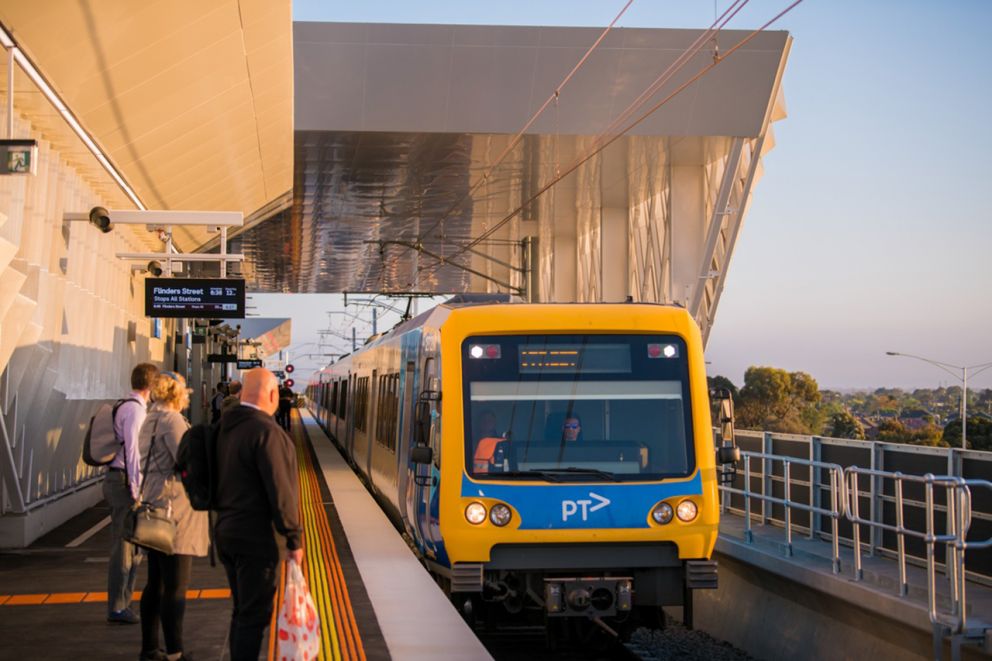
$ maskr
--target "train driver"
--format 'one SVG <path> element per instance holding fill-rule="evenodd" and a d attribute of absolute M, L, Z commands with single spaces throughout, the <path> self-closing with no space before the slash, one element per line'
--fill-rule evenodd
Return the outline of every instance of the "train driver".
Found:
<path fill-rule="evenodd" d="M 473 460 L 474 473 L 481 473 L 500 472 L 508 469 L 507 440 L 498 432 L 496 415 L 493 411 L 487 409 L 480 414 L 475 432 L 476 447 Z"/>
<path fill-rule="evenodd" d="M 578 415 L 573 413 L 564 419 L 562 426 L 562 439 L 566 442 L 582 441 L 582 430 L 581 421 Z"/>

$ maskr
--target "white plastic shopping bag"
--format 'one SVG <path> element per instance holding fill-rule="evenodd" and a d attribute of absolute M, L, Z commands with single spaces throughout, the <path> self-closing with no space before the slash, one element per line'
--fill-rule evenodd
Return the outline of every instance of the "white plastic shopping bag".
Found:
<path fill-rule="evenodd" d="M 320 629 L 318 613 L 299 564 L 289 559 L 283 602 L 281 606 L 277 623 L 277 653 L 276 658 L 280 661 L 310 661 L 317 659 L 320 648 Z"/>

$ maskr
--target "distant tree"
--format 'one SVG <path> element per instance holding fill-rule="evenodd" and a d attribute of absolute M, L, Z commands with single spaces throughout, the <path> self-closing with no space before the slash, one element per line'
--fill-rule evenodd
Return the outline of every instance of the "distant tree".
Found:
<path fill-rule="evenodd" d="M 845 438 L 861 440 L 865 440 L 865 431 L 863 426 L 859 420 L 848 410 L 842 410 L 833 414 L 830 419 L 828 435 L 835 438 Z"/>
<path fill-rule="evenodd" d="M 711 389 L 716 388 L 724 388 L 730 391 L 732 397 L 736 403 L 739 397 L 739 390 L 735 384 L 728 378 L 721 375 L 716 375 L 707 378 L 708 387 Z"/>
<path fill-rule="evenodd" d="M 941 436 L 941 429 L 931 423 L 920 429 L 908 429 L 903 423 L 896 419 L 885 419 L 878 423 L 877 440 L 882 442 L 932 446 L 939 446 L 944 445 Z"/>
<path fill-rule="evenodd" d="M 802 372 L 789 373 L 779 368 L 751 366 L 745 373 L 745 382 L 740 391 L 738 413 L 739 427 L 794 433 L 819 433 L 824 422 L 817 406 L 821 396 L 816 381 L 809 374 Z"/>
<path fill-rule="evenodd" d="M 911 437 L 911 432 L 900 422 L 896 419 L 884 419 L 878 423 L 878 427 L 877 440 L 882 442 L 895 443 L 908 443 Z"/>
<path fill-rule="evenodd" d="M 987 414 L 992 414 L 992 388 L 987 388 L 977 392 L 975 399 L 975 405 L 978 410 Z"/>
<path fill-rule="evenodd" d="M 984 418 L 969 416 L 968 421 L 967 436 L 968 448 L 977 450 L 992 451 L 992 421 Z M 958 418 L 948 423 L 943 429 L 942 442 L 949 447 L 961 448 L 961 420 Z"/>

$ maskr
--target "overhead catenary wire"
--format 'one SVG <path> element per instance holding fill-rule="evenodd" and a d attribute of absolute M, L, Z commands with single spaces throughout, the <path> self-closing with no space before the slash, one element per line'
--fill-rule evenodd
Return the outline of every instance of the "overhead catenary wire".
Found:
<path fill-rule="evenodd" d="M 461 247 L 458 251 L 419 273 L 416 282 L 410 283 L 413 287 L 423 277 L 431 275 L 438 269 L 457 258 L 482 241 L 487 239 L 519 214 L 548 190 L 646 119 L 680 93 L 721 63 L 802 2 L 804 0 L 796 0 L 732 47 L 698 72 L 620 131 L 601 144 L 596 144 L 588 151 L 517 207 L 481 235 L 469 243 Z"/>
<path fill-rule="evenodd" d="M 649 100 L 666 83 L 688 63 L 705 45 L 711 39 L 748 4 L 749 0 L 734 0 L 723 13 L 716 17 L 711 25 L 705 30 L 633 101 L 599 133 L 593 139 L 593 149 L 606 136 L 610 134 Z M 413 287 L 426 275 L 431 275 L 447 262 L 459 256 L 476 245 L 479 240 L 492 235 L 494 229 L 490 227 L 484 234 L 453 255 L 440 260 L 435 259 L 436 263 L 419 272 L 408 286 Z M 466 195 L 470 195 L 480 183 L 488 181 L 488 176 L 509 152 L 520 141 L 517 139 L 505 149 L 497 161 Z M 465 195 L 433 225 L 429 231 L 433 231 L 455 208 L 464 202 Z M 557 109 L 561 84 L 548 100 L 554 100 Z M 544 189 L 519 207 L 518 212 L 543 193 Z M 554 183 L 561 179 L 560 166 L 556 166 Z M 519 139 L 534 121 L 536 115 L 517 136 Z M 605 30 L 593 48 L 605 37 Z M 547 105 L 547 101 L 539 112 L 543 112 Z M 607 29 L 612 28 L 616 20 Z"/>
<path fill-rule="evenodd" d="M 629 0 L 616 16 L 552 92 L 540 107 L 514 136 L 494 162 L 472 186 L 426 231 L 418 234 L 416 242 L 420 242 L 425 239 L 475 192 L 482 184 L 486 183 L 492 173 L 512 151 L 523 138 L 526 132 L 551 104 L 555 102 L 564 88 L 602 42 L 618 21 L 632 4 L 634 0 Z"/>

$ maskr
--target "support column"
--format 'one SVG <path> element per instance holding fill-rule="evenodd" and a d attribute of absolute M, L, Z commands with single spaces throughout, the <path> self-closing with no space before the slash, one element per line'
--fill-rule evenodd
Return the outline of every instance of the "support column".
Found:
<path fill-rule="evenodd" d="M 672 166 L 671 171 L 672 175 L 671 194 L 672 221 L 671 226 L 671 263 L 672 301 L 688 307 L 689 298 L 694 290 L 699 272 L 699 267 L 702 256 L 706 231 L 703 174 L 702 168 L 698 166 Z"/>
<path fill-rule="evenodd" d="M 601 217 L 602 227 L 601 237 L 602 243 L 601 253 L 602 297 L 603 302 L 623 302 L 629 293 L 628 288 L 629 259 L 628 250 L 628 213 L 626 208 L 603 208 Z"/>

